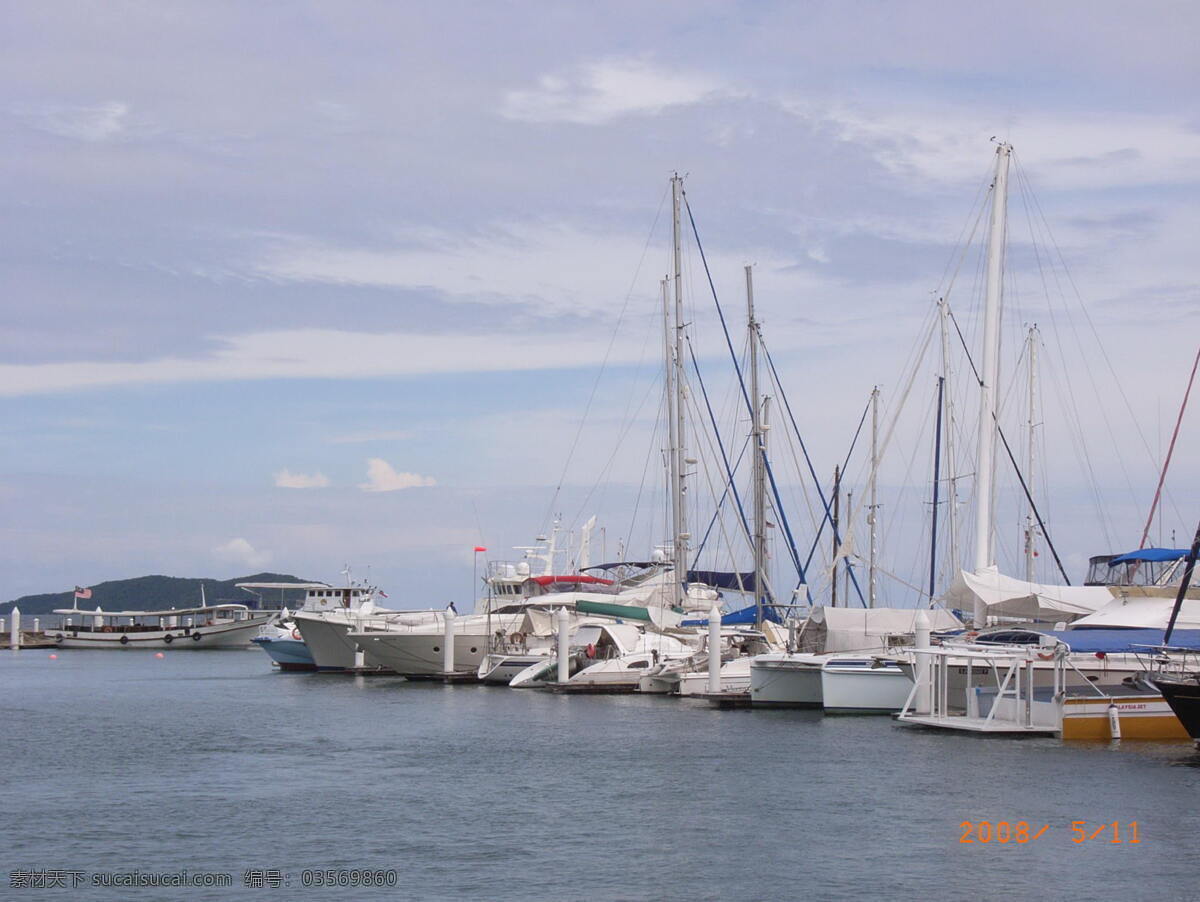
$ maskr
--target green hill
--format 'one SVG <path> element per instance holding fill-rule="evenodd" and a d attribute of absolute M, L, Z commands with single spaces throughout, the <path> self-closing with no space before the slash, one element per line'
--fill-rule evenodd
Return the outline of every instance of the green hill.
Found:
<path fill-rule="evenodd" d="M 182 578 L 154 575 L 105 582 L 91 586 L 92 598 L 79 602 L 82 608 L 89 609 L 99 606 L 106 610 L 150 610 L 200 605 L 202 585 L 207 603 L 234 602 L 255 605 L 258 600 L 247 591 L 236 588 L 238 582 L 311 582 L 294 576 L 274 573 L 259 573 L 227 580 L 203 578 Z M 64 592 L 28 595 L 0 605 L 0 615 L 8 614 L 15 605 L 25 614 L 46 614 L 57 608 L 72 608 L 74 588 Z M 268 590 L 261 592 L 266 607 L 297 607 L 304 597 L 301 590 Z"/>

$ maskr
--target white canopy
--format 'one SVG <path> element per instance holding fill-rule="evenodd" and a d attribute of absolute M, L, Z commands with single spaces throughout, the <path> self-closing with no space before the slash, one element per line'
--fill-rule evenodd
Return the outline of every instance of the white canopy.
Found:
<path fill-rule="evenodd" d="M 1175 602 L 1175 590 L 1169 594 L 1149 595 L 1138 594 L 1112 598 L 1108 604 L 1094 613 L 1079 619 L 1071 624 L 1071 629 L 1088 628 L 1142 628 L 1165 629 Z M 1200 598 L 1195 598 L 1190 591 L 1189 596 L 1184 599 L 1176 625 L 1176 629 L 1200 629 Z"/>
<path fill-rule="evenodd" d="M 1113 598 L 1112 592 L 1105 586 L 1063 586 L 1038 584 L 1000 574 L 995 565 L 974 572 L 960 571 L 947 592 L 945 599 L 948 604 L 963 610 L 972 610 L 976 599 L 982 600 L 989 615 L 1022 617 L 1049 622 L 1066 621 L 1093 613 L 1108 604 Z"/>
<path fill-rule="evenodd" d="M 818 652 L 861 651 L 886 647 L 888 636 L 907 635 L 914 633 L 917 608 L 852 608 L 815 606 L 802 630 L 800 639 L 801 651 Z M 960 629 L 963 625 L 951 612 L 940 609 L 925 609 L 932 630 Z"/>

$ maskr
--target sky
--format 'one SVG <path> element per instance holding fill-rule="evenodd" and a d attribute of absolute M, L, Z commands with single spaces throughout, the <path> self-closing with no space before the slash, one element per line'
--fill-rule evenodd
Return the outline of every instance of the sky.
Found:
<path fill-rule="evenodd" d="M 706 260 L 739 352 L 744 344 L 744 265 L 753 265 L 756 309 L 783 388 L 772 388 L 781 495 L 798 503 L 789 521 L 804 552 L 816 536 L 807 466 L 788 458 L 785 394 L 817 473 L 827 483 L 846 452 L 873 385 L 896 432 L 880 465 L 882 554 L 899 604 L 925 565 L 937 345 L 909 370 L 944 294 L 978 355 L 978 250 L 965 250 L 1001 139 L 1014 145 L 1002 383 L 1013 444 L 1023 447 L 1022 341 L 1029 322 L 1043 330 L 1033 481 L 1072 582 L 1093 554 L 1137 547 L 1198 342 L 1200 212 L 1200 66 L 1194 46 L 1200 11 L 1190 2 L 961 4 L 948 2 L 410 3 L 53 2 L 0 5 L 0 205 L 0 512 L 0 599 L 152 573 L 226 578 L 267 570 L 336 582 L 345 568 L 381 584 L 398 607 L 423 607 L 471 597 L 477 557 L 512 559 L 561 513 L 564 534 L 599 516 L 594 555 L 642 557 L 663 541 L 660 280 L 670 269 L 669 177 L 681 172 L 705 257 L 688 234 L 683 284 L 694 346 L 731 449 L 745 438 L 731 367 L 704 271 Z M 1198 412 L 1186 415 L 1154 538 L 1186 546 L 1197 518 Z M 961 359 L 953 372 L 962 519 L 970 521 L 974 396 Z M 1019 573 L 1020 500 L 1012 477 L 1000 476 L 997 533 L 1002 568 Z M 698 535 L 708 520 L 714 457 L 696 432 L 697 473 L 689 513 Z M 866 477 L 861 443 L 849 469 L 857 519 Z M 775 568 L 788 556 L 773 539 Z"/>

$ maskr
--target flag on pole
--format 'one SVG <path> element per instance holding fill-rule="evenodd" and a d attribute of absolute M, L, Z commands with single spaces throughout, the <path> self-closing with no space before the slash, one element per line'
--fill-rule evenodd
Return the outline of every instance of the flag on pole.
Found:
<path fill-rule="evenodd" d="M 77 599 L 90 599 L 92 596 L 92 590 L 89 588 L 84 588 L 77 586 L 75 587 L 74 596 Z"/>
<path fill-rule="evenodd" d="M 382 590 L 378 590 L 378 594 L 382 597 L 384 598 L 388 598 L 389 597 L 386 592 Z"/>
<path fill-rule="evenodd" d="M 487 548 L 483 546 L 475 546 L 473 551 L 477 553 L 482 552 L 486 552 Z"/>

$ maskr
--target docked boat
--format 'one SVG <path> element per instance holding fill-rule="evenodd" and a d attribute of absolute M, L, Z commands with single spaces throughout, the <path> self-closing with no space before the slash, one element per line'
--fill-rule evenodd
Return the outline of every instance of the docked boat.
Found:
<path fill-rule="evenodd" d="M 637 691 L 639 680 L 645 672 L 663 660 L 686 657 L 696 653 L 698 647 L 681 639 L 636 623 L 611 621 L 607 623 L 588 624 L 577 629 L 570 637 L 568 679 L 564 684 L 557 681 L 558 655 L 530 666 L 510 681 L 511 688 L 552 688 L 559 691 L 629 693 Z"/>
<path fill-rule="evenodd" d="M 900 668 L 904 647 L 912 645 L 918 609 L 816 607 L 798 631 L 794 651 L 755 656 L 750 665 L 750 699 L 753 706 L 774 707 L 823 707 L 837 713 L 878 713 L 899 710 L 911 687 L 911 678 Z M 963 625 L 952 613 L 940 609 L 924 610 L 932 629 L 940 631 L 959 629 Z"/>
<path fill-rule="evenodd" d="M 309 614 L 325 614 L 357 609 L 376 596 L 377 590 L 372 587 L 351 585 L 337 588 L 325 583 L 244 582 L 236 586 L 262 600 L 264 593 L 271 591 L 305 591 L 299 610 Z M 295 620 L 295 615 L 283 608 L 277 621 L 266 624 L 250 642 L 263 650 L 282 671 L 313 671 L 319 668 Z"/>
<path fill-rule="evenodd" d="M 97 607 L 93 612 L 76 608 L 54 610 L 64 619 L 61 627 L 46 630 L 47 636 L 55 639 L 60 647 L 121 650 L 132 649 L 165 649 L 184 650 L 246 648 L 262 626 L 277 616 L 275 612 L 252 610 L 243 604 L 223 603 L 190 608 L 157 610 L 104 611 Z"/>
<path fill-rule="evenodd" d="M 1195 742 L 1200 743 L 1200 675 L 1192 673 L 1187 675 L 1161 676 L 1151 679 L 1152 683 L 1172 710 L 1186 732 Z"/>

